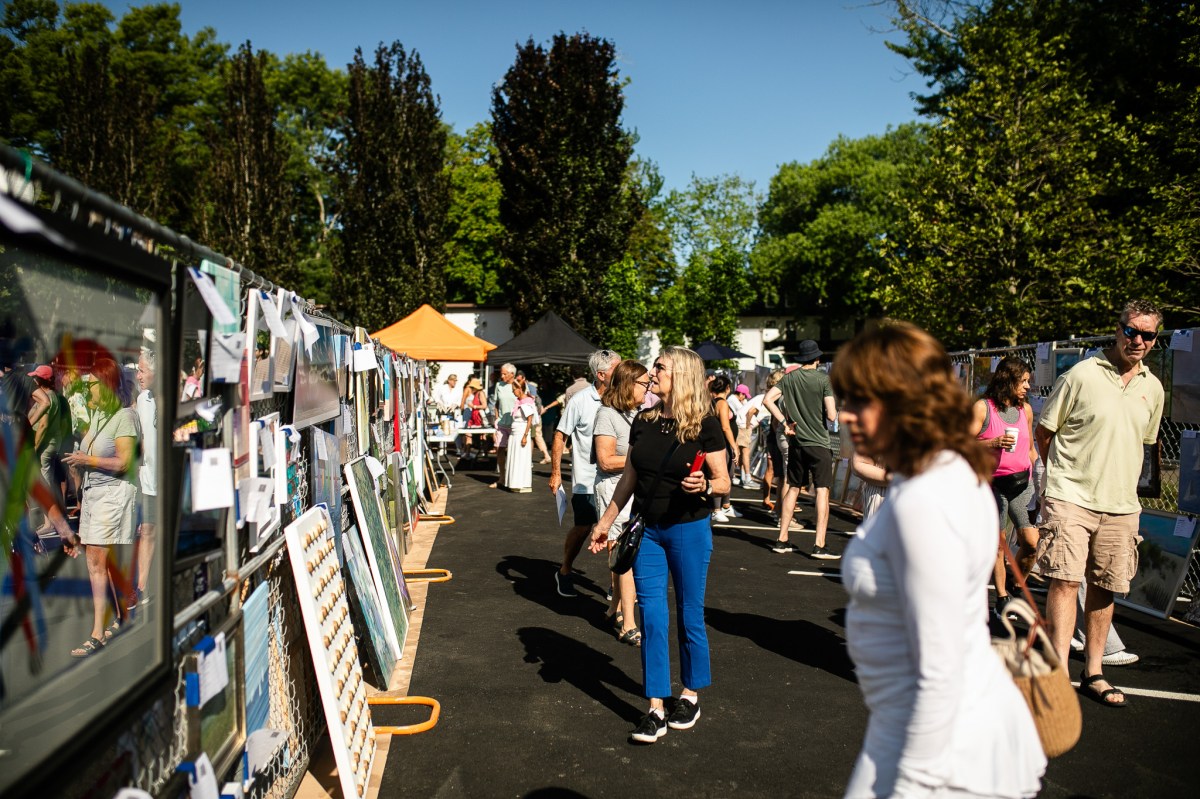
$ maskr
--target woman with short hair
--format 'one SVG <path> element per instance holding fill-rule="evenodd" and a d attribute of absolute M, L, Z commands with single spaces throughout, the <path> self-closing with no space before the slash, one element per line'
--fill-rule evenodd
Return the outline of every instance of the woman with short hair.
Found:
<path fill-rule="evenodd" d="M 601 515 L 611 500 L 625 466 L 633 420 L 641 408 L 650 384 L 646 367 L 637 361 L 626 360 L 619 363 L 611 373 L 609 386 L 601 397 L 601 405 L 593 424 L 593 449 L 597 465 L 594 492 L 597 513 Z M 633 569 L 620 575 L 612 575 L 612 598 L 607 614 L 614 619 L 619 641 L 636 646 L 641 644 L 641 633 L 637 627 L 634 612 L 635 587 Z M 629 518 L 630 502 L 625 502 L 608 531 L 608 548 L 613 547 L 622 526 Z"/>
<path fill-rule="evenodd" d="M 854 799 L 901 796 L 960 797 L 1028 797 L 1036 795 L 1047 763 L 1029 709 L 1001 660 L 993 653 L 987 621 L 988 586 L 999 533 L 998 518 L 989 483 L 996 461 L 970 430 L 971 403 L 940 343 L 913 325 L 892 323 L 860 334 L 837 353 L 831 377 L 855 451 L 882 463 L 893 475 L 886 501 L 856 531 L 844 553 L 842 579 L 850 598 L 846 616 L 847 647 L 870 715 L 864 742 L 844 796 Z"/>
<path fill-rule="evenodd" d="M 634 742 L 653 743 L 670 729 L 690 729 L 701 716 L 697 691 L 711 684 L 710 658 L 704 616 L 704 602 L 708 567 L 713 545 L 709 514 L 711 497 L 730 491 L 725 442 L 718 420 L 710 414 L 711 399 L 705 384 L 704 363 L 693 350 L 667 346 L 651 368 L 651 389 L 662 401 L 633 419 L 624 471 L 601 518 L 593 528 L 590 549 L 594 554 L 607 549 L 608 531 L 623 506 L 633 496 L 633 510 L 645 519 L 645 534 L 634 563 L 636 593 L 642 614 L 642 660 L 644 692 L 651 706 L 630 736 Z M 675 587 L 682 694 L 667 717 L 664 699 L 671 695 L 667 577 Z M 701 453 L 702 467 L 693 471 L 690 466 Z"/>

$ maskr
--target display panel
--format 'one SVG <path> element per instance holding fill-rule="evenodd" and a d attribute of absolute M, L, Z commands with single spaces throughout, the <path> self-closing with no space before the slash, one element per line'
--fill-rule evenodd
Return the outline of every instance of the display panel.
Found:
<path fill-rule="evenodd" d="M 340 413 L 338 378 L 335 356 L 333 330 L 328 323 L 318 319 L 313 319 L 319 335 L 309 354 L 302 345 L 297 347 L 294 389 L 293 424 L 298 430 L 336 417 Z"/>
<path fill-rule="evenodd" d="M 20 235 L 7 226 L 17 212 L 6 197 L 0 220 L 0 506 L 4 514 L 0 535 L 0 751 L 4 751 L 0 793 L 45 776 L 44 763 L 84 743 L 101 719 L 113 717 L 135 697 L 168 673 L 162 553 L 154 551 L 158 520 L 164 515 L 158 486 L 169 484 L 164 475 L 165 415 L 174 413 L 176 352 L 163 318 L 170 266 L 127 243 L 104 238 L 100 233 L 24 208 Z"/>

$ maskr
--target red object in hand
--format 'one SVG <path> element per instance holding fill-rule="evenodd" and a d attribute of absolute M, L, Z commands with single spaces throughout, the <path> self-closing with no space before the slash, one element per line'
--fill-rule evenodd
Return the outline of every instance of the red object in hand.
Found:
<path fill-rule="evenodd" d="M 704 462 L 706 455 L 705 451 L 699 451 L 692 463 L 688 473 L 689 475 L 700 470 Z"/>

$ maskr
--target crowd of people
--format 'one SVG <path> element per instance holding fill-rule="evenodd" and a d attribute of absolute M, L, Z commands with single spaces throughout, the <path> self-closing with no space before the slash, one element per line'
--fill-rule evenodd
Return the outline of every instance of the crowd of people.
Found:
<path fill-rule="evenodd" d="M 651 744 L 671 730 L 689 730 L 701 716 L 699 692 L 713 682 L 703 610 L 714 526 L 734 519 L 729 496 L 735 480 L 779 514 L 774 553 L 796 553 L 789 539 L 800 491 L 812 492 L 815 508 L 813 559 L 843 559 L 847 644 L 871 718 L 846 796 L 1035 796 L 1047 762 L 1028 708 L 990 643 L 992 621 L 1006 613 L 1013 577 L 1001 556 L 1006 527 L 1014 532 L 1021 576 L 1035 575 L 1047 584 L 1046 622 L 1056 653 L 1064 664 L 1072 646 L 1085 651 L 1080 693 L 1108 707 L 1123 707 L 1127 697 L 1106 679 L 1102 667 L 1136 662 L 1111 627 L 1113 595 L 1127 592 L 1137 565 L 1138 497 L 1143 445 L 1155 442 L 1163 408 L 1163 388 L 1143 362 L 1163 324 L 1162 313 L 1149 302 L 1134 300 L 1120 310 L 1114 344 L 1059 376 L 1038 416 L 1030 405 L 1031 368 L 1015 356 L 1001 360 L 981 398 L 970 397 L 941 344 L 912 324 L 888 323 L 861 333 L 839 350 L 829 369 L 816 342 L 802 342 L 797 365 L 771 372 L 757 396 L 746 385 L 709 373 L 692 350 L 667 346 L 648 367 L 605 349 L 591 355 L 590 375 L 555 401 L 563 408 L 551 445 L 549 489 L 565 491 L 563 458 L 569 447 L 571 524 L 553 586 L 561 597 L 576 597 L 572 567 L 585 543 L 593 554 L 607 552 L 633 516 L 645 527 L 631 572 L 613 576 L 608 613 L 622 642 L 640 646 L 647 711 L 630 734 L 633 741 Z M 859 483 L 863 520 L 840 554 L 827 541 L 833 468 L 830 434 L 840 424 L 853 450 L 845 454 Z M 507 456 L 528 449 L 531 418 L 517 409 L 529 394 L 515 367 L 506 365 L 500 376 L 515 400 L 494 402 L 510 437 L 522 436 Z M 679 691 L 672 690 L 667 579 L 675 586 Z M 500 471 L 509 486 L 526 484 L 510 467 Z M 755 447 L 765 451 L 760 470 L 752 468 Z M 996 600 L 989 604 L 989 580 L 994 581 Z"/>

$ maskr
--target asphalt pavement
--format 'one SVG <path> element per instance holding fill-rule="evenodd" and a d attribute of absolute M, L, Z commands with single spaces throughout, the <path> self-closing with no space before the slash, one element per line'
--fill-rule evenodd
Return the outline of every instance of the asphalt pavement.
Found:
<path fill-rule="evenodd" d="M 802 553 L 776 554 L 769 549 L 777 533 L 755 495 L 735 489 L 734 503 L 746 517 L 716 526 L 706 605 L 714 684 L 701 692 L 702 717 L 691 731 L 671 731 L 652 746 L 632 744 L 627 735 L 645 710 L 638 650 L 617 640 L 604 616 L 608 573 L 602 556 L 582 553 L 576 563 L 578 599 L 558 597 L 553 582 L 570 516 L 559 527 L 546 466 L 535 466 L 535 492 L 515 495 L 486 487 L 495 477 L 491 471 L 458 471 L 446 507 L 457 523 L 440 528 L 428 565 L 452 570 L 454 580 L 430 587 L 410 687 L 410 693 L 431 696 L 442 702 L 441 722 L 430 732 L 391 740 L 380 797 L 596 797 L 629 796 L 748 797 L 841 797 L 861 743 L 867 716 L 846 650 L 840 561 L 811 560 L 812 532 L 791 532 Z M 1131 691 L 1128 708 L 1118 710 L 1083 701 L 1084 736 L 1075 749 L 1050 763 L 1041 797 L 1194 797 L 1200 794 L 1200 759 L 1194 754 L 1200 725 L 1200 628 L 1117 608 L 1117 623 L 1130 651 L 1141 655 L 1139 664 L 1107 670 L 1116 684 Z M 840 554 L 856 520 L 835 510 L 827 547 Z M 423 717 L 422 710 L 376 707 L 376 724 L 406 724 Z M 798 520 L 811 530 L 812 505 L 802 502 Z M 1072 677 L 1077 680 L 1081 661 L 1071 660 Z M 672 651 L 673 675 L 678 680 L 677 651 Z"/>

